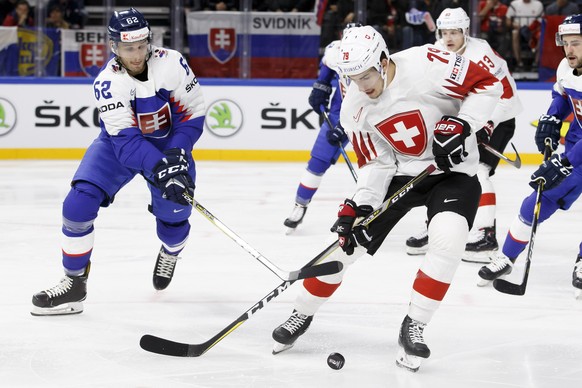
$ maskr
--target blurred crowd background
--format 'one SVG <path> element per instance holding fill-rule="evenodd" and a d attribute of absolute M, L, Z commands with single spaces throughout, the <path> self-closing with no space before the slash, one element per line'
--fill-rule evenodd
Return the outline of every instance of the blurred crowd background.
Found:
<path fill-rule="evenodd" d="M 550 41 L 555 27 L 567 15 L 579 13 L 582 0 L 332 0 L 228 0 L 224 1 L 194 0 L 141 1 L 113 0 L 0 0 L 0 19 L 3 27 L 0 31 L 0 49 L 15 41 L 7 31 L 18 29 L 18 54 L 14 50 L 5 54 L 0 60 L 1 75 L 12 76 L 74 75 L 63 70 L 65 44 L 59 45 L 59 51 L 51 53 L 55 57 L 54 70 L 48 71 L 37 68 L 48 65 L 45 57 L 48 47 L 38 45 L 53 33 L 53 50 L 63 38 L 62 30 L 98 30 L 104 33 L 110 15 L 113 10 L 135 7 L 143 13 L 159 36 L 159 43 L 181 51 L 192 63 L 196 63 L 197 50 L 192 50 L 192 46 L 201 42 L 191 39 L 193 32 L 188 29 L 188 14 L 192 12 L 211 12 L 249 14 L 260 12 L 288 14 L 302 13 L 314 15 L 319 31 L 317 57 L 320 58 L 326 45 L 339 38 L 347 23 L 358 22 L 371 25 L 383 35 L 391 52 L 396 52 L 410 47 L 435 42 L 435 21 L 445 8 L 463 7 L 472 18 L 471 35 L 484 39 L 506 60 L 516 79 L 548 80 L 539 67 L 552 68 L 560 57 Z M 19 72 L 10 70 L 10 60 L 19 55 Z M 316 76 L 317 64 L 311 74 L 290 75 L 289 78 L 312 78 Z M 251 73 L 242 70 L 234 77 L 249 78 Z M 217 77 L 229 77 L 228 71 L 209 75 Z M 240 27 L 236 34 L 245 34 L 245 27 Z M 240 42 L 233 50 L 246 47 Z M 245 61 L 237 61 L 236 66 L 243 66 Z"/>

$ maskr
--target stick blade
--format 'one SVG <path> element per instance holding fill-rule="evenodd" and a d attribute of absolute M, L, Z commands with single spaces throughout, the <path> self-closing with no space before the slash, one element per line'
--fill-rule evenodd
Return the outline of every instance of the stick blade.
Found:
<path fill-rule="evenodd" d="M 189 345 L 184 343 L 175 342 L 151 335 L 145 335 L 141 337 L 140 343 L 140 347 L 145 350 L 153 353 L 171 356 L 182 357 L 190 357 L 195 355 L 189 354 Z"/>
<path fill-rule="evenodd" d="M 296 279 L 303 279 L 335 274 L 339 272 L 343 269 L 343 264 L 338 261 L 332 261 L 325 263 L 316 265 L 303 268 L 298 271 Z"/>
<path fill-rule="evenodd" d="M 513 144 L 512 142 L 511 145 L 516 155 L 516 159 L 513 161 L 513 165 L 518 169 L 520 168 L 522 163 L 521 164 L 521 159 L 519 154 L 517 150 Z"/>
<path fill-rule="evenodd" d="M 502 293 L 513 295 L 521 296 L 525 294 L 527 282 L 527 278 L 523 284 L 515 284 L 508 281 L 504 279 L 495 279 L 493 282 L 493 287 L 498 291 Z"/>

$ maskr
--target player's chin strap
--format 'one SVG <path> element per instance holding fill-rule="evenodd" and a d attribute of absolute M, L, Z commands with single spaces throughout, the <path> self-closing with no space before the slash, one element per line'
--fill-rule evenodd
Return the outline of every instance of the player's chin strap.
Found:
<path fill-rule="evenodd" d="M 384 89 L 386 89 L 388 85 L 388 71 L 390 64 L 390 60 L 388 57 L 387 61 L 387 65 L 385 70 L 383 65 L 381 68 L 380 75 L 384 82 Z"/>

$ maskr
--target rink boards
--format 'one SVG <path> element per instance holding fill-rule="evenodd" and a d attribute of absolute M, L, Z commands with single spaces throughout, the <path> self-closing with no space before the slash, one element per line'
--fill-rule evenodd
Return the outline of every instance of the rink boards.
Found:
<path fill-rule="evenodd" d="M 207 107 L 205 133 L 195 147 L 194 154 L 198 160 L 300 161 L 306 159 L 319 129 L 319 116 L 311 110 L 307 101 L 311 88 L 312 80 L 240 80 L 200 79 Z M 99 113 L 95 107 L 91 79 L 73 79 L 5 78 L 0 80 L 0 159 L 79 159 L 83 154 L 84 150 L 99 133 Z M 517 118 L 517 127 L 513 141 L 525 164 L 539 162 L 540 158 L 533 140 L 536 121 L 540 114 L 545 113 L 551 101 L 551 83 L 518 83 L 518 92 L 525 108 Z"/>

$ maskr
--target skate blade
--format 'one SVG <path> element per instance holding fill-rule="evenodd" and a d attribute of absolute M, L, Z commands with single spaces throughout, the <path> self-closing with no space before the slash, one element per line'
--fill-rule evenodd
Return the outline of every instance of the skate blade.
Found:
<path fill-rule="evenodd" d="M 406 253 L 411 256 L 424 255 L 425 255 L 428 250 L 428 247 L 416 248 L 411 247 L 407 247 L 406 249 Z"/>
<path fill-rule="evenodd" d="M 488 280 L 480 278 L 479 279 L 477 283 L 477 286 L 480 287 L 485 287 L 492 283 L 492 280 Z"/>
<path fill-rule="evenodd" d="M 293 344 L 289 344 L 287 345 L 276 342 L 273 347 L 272 354 L 275 355 L 291 348 L 295 345 Z"/>
<path fill-rule="evenodd" d="M 296 230 L 296 228 L 294 228 L 288 227 L 285 233 L 286 235 L 290 235 L 293 234 Z"/>
<path fill-rule="evenodd" d="M 485 264 L 489 264 L 496 255 L 496 251 L 493 250 L 489 251 L 475 252 L 469 251 L 465 251 L 465 252 L 462 258 L 462 262 L 474 263 Z"/>
<path fill-rule="evenodd" d="M 575 299 L 580 300 L 582 299 L 582 289 L 575 289 L 574 291 L 574 295 Z"/>
<path fill-rule="evenodd" d="M 30 313 L 34 316 L 48 316 L 69 315 L 78 314 L 83 312 L 83 304 L 80 302 L 74 302 L 50 308 L 43 308 L 34 306 Z"/>
<path fill-rule="evenodd" d="M 396 361 L 396 365 L 402 368 L 412 372 L 417 372 L 419 369 L 423 358 L 417 356 L 406 354 L 403 348 L 400 348 L 397 357 Z"/>

